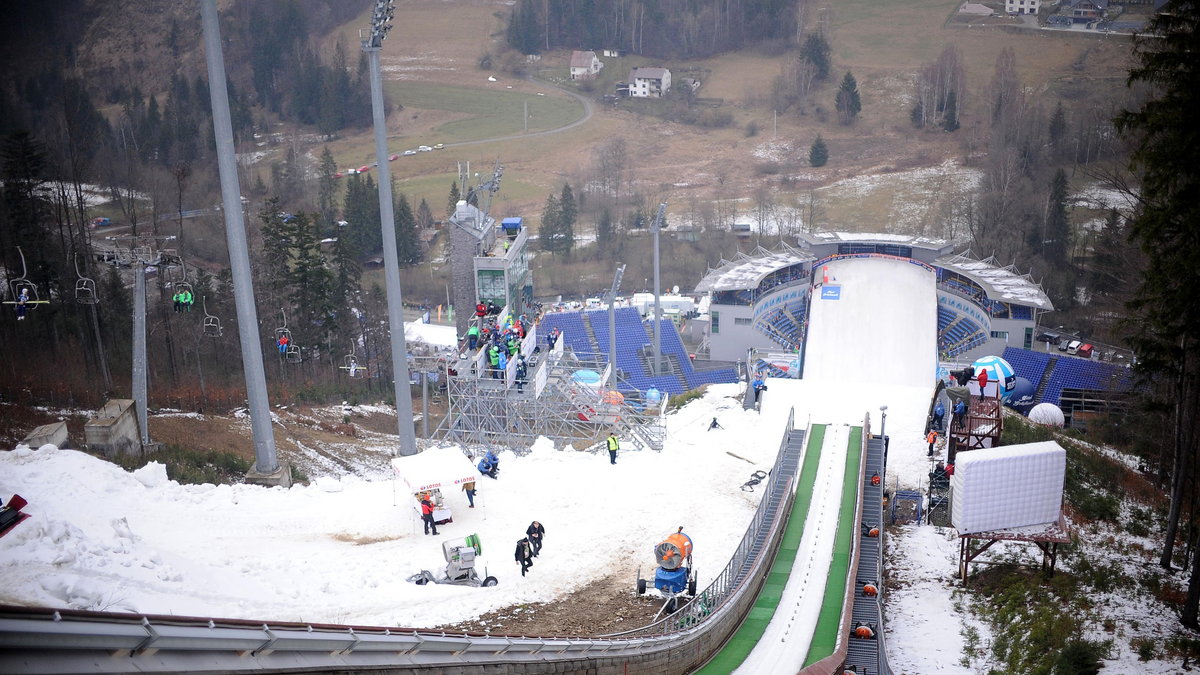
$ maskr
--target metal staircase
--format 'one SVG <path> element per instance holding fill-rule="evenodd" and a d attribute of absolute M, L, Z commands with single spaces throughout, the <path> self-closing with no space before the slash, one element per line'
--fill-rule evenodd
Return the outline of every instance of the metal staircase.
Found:
<path fill-rule="evenodd" d="M 859 554 L 851 619 L 851 626 L 864 624 L 872 628 L 875 637 L 871 639 L 848 638 L 845 669 L 853 668 L 853 673 L 890 674 L 883 639 L 883 567 L 882 563 L 884 530 L 882 500 L 885 481 L 885 444 L 882 437 L 873 435 L 868 438 L 861 490 L 862 520 L 858 542 Z M 863 590 L 870 584 L 875 590 L 874 596 Z M 870 536 L 871 528 L 877 528 L 878 536 Z"/>

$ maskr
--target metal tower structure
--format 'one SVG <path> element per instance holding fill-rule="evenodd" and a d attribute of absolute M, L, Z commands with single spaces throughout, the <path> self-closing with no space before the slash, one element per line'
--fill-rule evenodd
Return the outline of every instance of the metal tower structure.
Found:
<path fill-rule="evenodd" d="M 375 0 L 370 29 L 360 34 L 362 48 L 369 58 L 370 81 L 375 145 L 379 175 L 378 185 L 391 349 L 393 381 L 398 431 L 400 441 L 399 454 L 404 456 L 417 454 L 411 395 L 409 384 L 406 340 L 404 330 L 402 294 L 399 279 L 399 267 L 386 136 L 380 57 L 383 42 L 391 28 L 394 11 L 394 0 Z"/>
<path fill-rule="evenodd" d="M 564 349 L 561 338 L 554 349 L 530 355 L 527 383 L 518 388 L 515 379 L 515 366 L 499 373 L 497 378 L 487 369 L 482 350 L 473 358 L 460 359 L 445 370 L 449 411 L 434 433 L 435 438 L 481 448 L 503 448 L 522 453 L 541 435 L 561 444 L 579 442 L 597 447 L 610 431 L 616 431 L 628 448 L 639 447 L 661 451 L 665 437 L 664 418 L 667 396 L 642 408 L 631 406 L 615 389 L 602 386 L 610 374 L 607 361 L 580 359 Z M 580 380 L 576 375 L 580 370 L 601 373 L 600 379 L 593 382 Z M 536 345 L 536 330 L 526 336 L 529 345 Z"/>
<path fill-rule="evenodd" d="M 133 267 L 134 283 L 132 317 L 132 370 L 131 391 L 138 421 L 141 444 L 144 450 L 151 445 L 148 427 L 148 393 L 146 331 L 146 271 L 148 266 L 166 267 L 180 264 L 180 260 L 172 249 L 158 249 L 158 242 L 175 240 L 175 236 L 129 236 L 106 237 L 112 242 L 129 242 L 128 248 L 117 247 L 112 263 Z"/>
<path fill-rule="evenodd" d="M 206 58 L 226 236 L 233 282 L 235 304 L 239 327 L 239 338 L 255 449 L 256 465 L 246 478 L 254 482 L 287 486 L 291 484 L 290 468 L 278 461 L 267 393 L 262 351 L 257 329 L 258 323 L 241 200 L 217 8 L 215 0 L 201 0 L 204 47 Z"/>

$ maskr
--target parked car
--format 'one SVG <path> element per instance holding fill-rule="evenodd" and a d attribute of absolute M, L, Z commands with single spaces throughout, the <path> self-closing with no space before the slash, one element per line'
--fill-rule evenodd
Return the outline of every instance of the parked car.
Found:
<path fill-rule="evenodd" d="M 1083 344 L 1080 340 L 1071 340 L 1066 346 L 1065 350 L 1067 354 L 1072 355 L 1077 354 L 1080 348 Z"/>
<path fill-rule="evenodd" d="M 408 149 L 410 150 L 405 150 L 403 153 L 404 156 L 409 156 L 417 154 L 417 150 Z"/>
<path fill-rule="evenodd" d="M 98 217 L 93 219 L 90 223 L 91 228 L 105 227 L 111 225 L 111 220 L 106 217 Z"/>
<path fill-rule="evenodd" d="M 369 172 L 369 171 L 372 167 L 369 165 L 365 165 L 358 168 L 358 172 L 360 173 L 364 173 Z"/>
<path fill-rule="evenodd" d="M 394 161 L 399 158 L 400 154 L 394 153 L 388 157 L 389 161 Z"/>
<path fill-rule="evenodd" d="M 417 150 L 420 152 L 428 152 L 433 150 L 434 149 L 430 146 L 424 145 L 420 145 Z"/>
<path fill-rule="evenodd" d="M 1093 354 L 1094 347 L 1090 344 L 1082 344 L 1077 351 L 1077 355 L 1084 358 L 1091 358 Z"/>
<path fill-rule="evenodd" d="M 433 146 L 432 146 L 434 150 L 440 150 L 445 148 L 443 147 L 445 147 L 443 143 L 438 143 Z"/>
<path fill-rule="evenodd" d="M 1036 341 L 1043 342 L 1054 345 L 1059 345 L 1062 341 L 1061 336 L 1055 333 L 1049 332 L 1043 332 L 1036 336 Z"/>

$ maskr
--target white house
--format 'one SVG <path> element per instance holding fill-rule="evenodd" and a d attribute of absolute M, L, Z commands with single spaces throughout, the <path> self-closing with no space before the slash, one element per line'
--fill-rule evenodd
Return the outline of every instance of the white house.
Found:
<path fill-rule="evenodd" d="M 633 68 L 630 73 L 628 81 L 628 96 L 633 97 L 662 97 L 668 92 L 671 86 L 671 75 L 669 70 L 659 67 L 644 67 L 640 68 Z"/>
<path fill-rule="evenodd" d="M 1032 14 L 1036 15 L 1038 13 L 1041 0 L 1006 0 L 1005 7 L 1007 13 L 1011 15 L 1016 14 Z"/>
<path fill-rule="evenodd" d="M 603 63 L 599 59 L 594 51 L 581 51 L 575 50 L 572 54 L 570 65 L 570 78 L 573 80 L 587 80 L 594 79 L 603 67 Z"/>

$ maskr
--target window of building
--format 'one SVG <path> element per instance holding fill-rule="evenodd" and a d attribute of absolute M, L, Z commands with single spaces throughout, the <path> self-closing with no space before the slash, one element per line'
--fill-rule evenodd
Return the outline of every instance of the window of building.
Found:
<path fill-rule="evenodd" d="M 711 334 L 719 334 L 719 312 L 713 311 L 710 313 L 711 319 Z"/>
<path fill-rule="evenodd" d="M 990 331 L 991 338 L 996 339 L 1002 339 L 1006 342 L 1008 341 L 1009 331 Z"/>
<path fill-rule="evenodd" d="M 753 321 L 749 318 L 735 318 L 734 322 L 736 326 L 737 325 L 750 325 Z"/>

